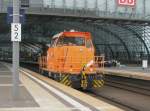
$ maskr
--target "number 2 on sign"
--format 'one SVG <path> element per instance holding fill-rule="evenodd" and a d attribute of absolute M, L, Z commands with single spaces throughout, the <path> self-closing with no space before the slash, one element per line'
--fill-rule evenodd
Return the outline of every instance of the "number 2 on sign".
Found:
<path fill-rule="evenodd" d="M 18 34 L 19 33 L 15 32 L 15 39 L 18 39 Z"/>

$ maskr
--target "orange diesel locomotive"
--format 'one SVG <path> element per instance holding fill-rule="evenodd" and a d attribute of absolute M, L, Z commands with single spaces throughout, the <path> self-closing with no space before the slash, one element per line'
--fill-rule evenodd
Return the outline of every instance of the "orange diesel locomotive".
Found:
<path fill-rule="evenodd" d="M 48 49 L 47 54 L 46 56 L 41 56 L 39 59 L 39 68 L 41 72 L 54 79 L 68 86 L 74 87 L 75 88 L 79 88 L 88 89 L 94 87 L 101 87 L 104 83 L 103 79 L 104 57 L 102 56 L 96 56 L 94 55 L 95 51 L 92 41 L 91 34 L 88 32 L 81 32 L 71 31 L 69 32 L 62 32 L 54 36 L 53 36 L 51 44 Z M 99 74 L 98 72 L 97 70 L 99 70 Z"/>

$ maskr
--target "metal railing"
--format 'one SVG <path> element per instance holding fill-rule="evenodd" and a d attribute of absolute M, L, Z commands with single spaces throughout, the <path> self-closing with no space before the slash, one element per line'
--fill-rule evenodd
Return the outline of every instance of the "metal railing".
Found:
<path fill-rule="evenodd" d="M 97 70 L 98 70 L 102 72 L 104 68 L 104 56 L 95 56 L 93 61 L 92 65 L 91 65 L 88 67 L 85 66 L 89 63 L 87 62 L 92 62 L 88 60 L 91 58 L 85 57 L 80 58 L 82 57 L 75 58 L 73 57 L 62 57 L 52 58 L 54 59 L 50 62 L 47 61 L 47 56 L 42 56 L 40 57 L 39 57 L 38 61 L 39 65 L 39 69 L 48 70 L 52 70 L 50 71 L 54 70 L 56 72 L 65 73 L 63 72 L 72 73 L 79 73 L 82 69 L 82 68 L 86 67 L 85 68 L 88 73 L 91 72 L 91 73 L 93 72 L 97 72 Z M 49 67 L 46 66 L 50 65 L 49 66 Z"/>

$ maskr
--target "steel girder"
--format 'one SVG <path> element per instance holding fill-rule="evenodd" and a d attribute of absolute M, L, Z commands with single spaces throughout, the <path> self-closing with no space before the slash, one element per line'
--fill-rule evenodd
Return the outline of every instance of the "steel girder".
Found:
<path fill-rule="evenodd" d="M 99 25 L 98 24 L 98 28 L 100 28 L 100 29 L 105 31 L 106 33 L 110 33 L 113 37 L 117 38 L 123 45 L 127 53 L 129 61 L 131 60 L 131 56 L 128 48 L 125 42 L 116 34 L 110 30 L 106 29 L 103 27 Z"/>
<path fill-rule="evenodd" d="M 150 52 L 145 42 L 142 38 L 140 34 L 137 33 L 139 32 L 136 32 L 133 28 L 125 26 L 124 27 L 124 28 L 130 31 L 135 35 L 136 35 L 136 36 L 143 44 L 146 50 L 148 55 L 150 55 Z"/>

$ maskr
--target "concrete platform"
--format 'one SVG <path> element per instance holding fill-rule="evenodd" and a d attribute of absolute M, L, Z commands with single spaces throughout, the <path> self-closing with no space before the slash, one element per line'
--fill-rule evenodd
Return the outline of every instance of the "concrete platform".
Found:
<path fill-rule="evenodd" d="M 19 96 L 18 100 L 15 100 L 12 95 L 12 74 L 10 69 L 3 63 L 4 64 L 0 63 L 0 108 L 3 108 L 8 107 L 6 108 L 19 107 L 17 108 L 22 107 L 35 107 L 39 106 L 28 91 L 27 90 L 24 85 L 20 82 L 19 90 L 20 92 L 20 98 Z"/>
<path fill-rule="evenodd" d="M 111 68 L 106 68 L 104 69 L 104 73 L 108 75 L 114 75 L 119 76 L 132 78 L 144 80 L 150 80 L 150 68 L 144 69 L 143 69 L 140 67 L 115 67 Z"/>
<path fill-rule="evenodd" d="M 12 88 L 11 75 L 11 65 L 9 64 L 0 63 L 0 78 L 4 81 L 0 83 L 0 111 L 123 111 L 123 110 L 114 106 L 103 101 L 90 96 L 86 94 L 66 86 L 50 79 L 39 74 L 23 68 L 20 68 L 20 98 L 17 100 L 13 100 L 13 98 L 11 93 Z"/>

